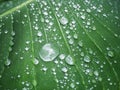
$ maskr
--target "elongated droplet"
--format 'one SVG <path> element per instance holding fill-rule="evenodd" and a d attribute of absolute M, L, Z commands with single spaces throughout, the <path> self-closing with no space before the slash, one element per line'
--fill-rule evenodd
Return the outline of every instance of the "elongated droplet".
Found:
<path fill-rule="evenodd" d="M 34 87 L 35 86 L 37 85 L 37 81 L 35 80 L 34 79 L 32 83 Z"/>
<path fill-rule="evenodd" d="M 44 45 L 41 49 L 39 54 L 42 60 L 48 62 L 49 61 L 53 61 L 59 54 L 59 49 L 57 45 L 49 43 L 48 43 Z"/>
<path fill-rule="evenodd" d="M 66 17 L 62 17 L 60 20 L 60 22 L 62 25 L 66 25 L 68 23 L 68 19 Z"/>
<path fill-rule="evenodd" d="M 74 63 L 73 59 L 69 54 L 65 59 L 66 63 L 70 65 L 74 65 Z"/>

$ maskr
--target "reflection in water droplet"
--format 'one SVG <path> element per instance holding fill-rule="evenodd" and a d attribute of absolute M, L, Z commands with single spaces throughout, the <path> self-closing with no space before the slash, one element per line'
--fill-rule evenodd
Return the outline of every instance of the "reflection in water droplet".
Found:
<path fill-rule="evenodd" d="M 49 43 L 48 43 L 44 45 L 41 49 L 39 54 L 42 60 L 47 62 L 48 61 L 53 61 L 59 54 L 59 49 L 57 45 Z"/>
<path fill-rule="evenodd" d="M 112 51 L 108 51 L 108 56 L 110 57 L 114 57 L 114 53 Z"/>
<path fill-rule="evenodd" d="M 12 63 L 11 62 L 8 58 L 5 62 L 5 65 L 8 66 Z"/>
<path fill-rule="evenodd" d="M 62 17 L 60 20 L 60 22 L 62 25 L 66 25 L 68 23 L 68 19 L 66 17 Z"/>
<path fill-rule="evenodd" d="M 69 54 L 65 59 L 66 63 L 70 65 L 74 65 L 74 63 L 73 59 Z"/>

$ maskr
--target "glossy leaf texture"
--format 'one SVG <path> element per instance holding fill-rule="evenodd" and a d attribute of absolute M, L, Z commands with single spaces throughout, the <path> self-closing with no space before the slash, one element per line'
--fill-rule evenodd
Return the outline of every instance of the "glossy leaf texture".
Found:
<path fill-rule="evenodd" d="M 2 0 L 0 3 L 0 90 L 120 90 L 120 0 L 6 0 Z"/>

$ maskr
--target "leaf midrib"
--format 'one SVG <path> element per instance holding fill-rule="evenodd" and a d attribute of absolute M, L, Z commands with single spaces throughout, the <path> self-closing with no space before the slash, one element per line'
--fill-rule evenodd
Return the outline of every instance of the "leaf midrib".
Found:
<path fill-rule="evenodd" d="M 29 0 L 25 2 L 20 4 L 20 5 L 17 6 L 12 8 L 13 9 L 10 9 L 0 15 L 0 19 L 1 18 L 9 14 L 10 14 L 19 9 L 32 2 L 36 0 Z"/>

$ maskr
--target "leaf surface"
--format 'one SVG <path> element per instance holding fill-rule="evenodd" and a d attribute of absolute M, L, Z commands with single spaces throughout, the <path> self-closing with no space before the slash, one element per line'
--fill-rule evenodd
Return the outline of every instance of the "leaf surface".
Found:
<path fill-rule="evenodd" d="M 119 0 L 91 0 L 93 1 L 85 0 L 31 0 L 11 0 L 6 1 L 4 0 L 0 2 L 0 90 L 74 90 L 120 90 L 120 66 L 119 68 L 120 62 L 120 11 Z"/>

